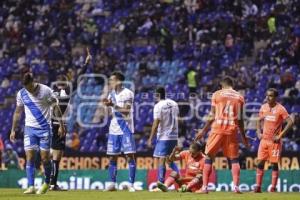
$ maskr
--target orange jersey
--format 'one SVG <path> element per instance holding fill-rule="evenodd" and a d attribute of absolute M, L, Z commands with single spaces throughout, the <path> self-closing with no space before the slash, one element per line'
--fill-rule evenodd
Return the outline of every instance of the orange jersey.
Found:
<path fill-rule="evenodd" d="M 239 118 L 243 113 L 241 112 L 244 105 L 244 97 L 236 91 L 232 89 L 224 89 L 216 91 L 213 95 L 211 105 L 215 107 L 215 117 L 214 121 L 212 125 L 211 131 L 217 134 L 221 134 L 228 135 L 237 133 L 238 124 L 238 120 Z"/>
<path fill-rule="evenodd" d="M 185 161 L 186 165 L 186 175 L 194 176 L 202 172 L 204 165 L 205 157 L 202 153 L 198 156 L 195 158 L 192 157 L 190 152 L 188 151 L 190 150 L 186 150 L 181 152 L 180 153 L 180 159 Z"/>
<path fill-rule="evenodd" d="M 279 134 L 282 128 L 282 125 L 285 119 L 287 119 L 289 116 L 288 112 L 286 110 L 280 103 L 276 103 L 276 104 L 272 109 L 267 103 L 262 105 L 259 112 L 259 116 L 260 120 L 263 120 L 263 138 L 265 139 L 272 140 L 276 134 Z"/>

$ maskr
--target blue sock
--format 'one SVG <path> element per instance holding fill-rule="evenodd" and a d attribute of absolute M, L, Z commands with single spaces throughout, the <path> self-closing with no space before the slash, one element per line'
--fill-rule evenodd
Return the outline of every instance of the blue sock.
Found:
<path fill-rule="evenodd" d="M 28 183 L 28 187 L 33 186 L 34 186 L 35 170 L 35 168 L 34 161 L 27 161 L 26 164 L 26 171 Z"/>
<path fill-rule="evenodd" d="M 136 164 L 134 159 L 130 159 L 129 162 L 129 181 L 132 185 L 133 184 L 135 180 L 136 168 Z"/>
<path fill-rule="evenodd" d="M 173 162 L 172 161 L 169 165 L 169 166 L 171 169 L 179 174 L 180 172 L 178 166 Z"/>
<path fill-rule="evenodd" d="M 109 171 L 109 175 L 111 179 L 111 181 L 115 183 L 116 182 L 117 170 L 117 162 L 115 161 L 110 161 L 108 171 Z"/>
<path fill-rule="evenodd" d="M 46 184 L 50 184 L 51 169 L 51 162 L 49 161 L 45 162 L 43 164 L 44 169 L 45 181 Z"/>
<path fill-rule="evenodd" d="M 164 183 L 165 179 L 166 169 L 165 165 L 160 165 L 158 168 L 158 180 L 162 183 Z"/>

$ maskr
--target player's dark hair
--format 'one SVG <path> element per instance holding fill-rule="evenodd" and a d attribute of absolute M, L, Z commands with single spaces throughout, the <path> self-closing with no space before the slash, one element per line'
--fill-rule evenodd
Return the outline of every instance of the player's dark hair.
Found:
<path fill-rule="evenodd" d="M 57 80 L 60 81 L 68 81 L 68 80 L 67 76 L 60 74 L 62 75 L 58 75 Z"/>
<path fill-rule="evenodd" d="M 27 72 L 23 75 L 22 79 L 22 83 L 24 86 L 29 84 L 33 82 L 34 80 L 32 73 L 28 72 Z"/>
<path fill-rule="evenodd" d="M 125 80 L 125 76 L 120 72 L 118 71 L 113 72 L 111 75 L 114 76 L 116 76 L 116 77 L 118 80 L 123 82 Z"/>
<path fill-rule="evenodd" d="M 158 87 L 157 87 L 155 92 L 157 96 L 158 94 L 160 98 L 161 99 L 165 99 L 165 95 L 166 97 L 165 92 L 165 88 L 161 86 L 160 86 Z"/>
<path fill-rule="evenodd" d="M 279 96 L 279 93 L 277 89 L 275 88 L 270 88 L 266 91 L 270 91 L 273 92 L 274 96 L 277 97 Z"/>
<path fill-rule="evenodd" d="M 191 145 L 191 147 L 196 149 L 198 151 L 204 151 L 204 144 L 202 142 L 198 141 L 197 142 L 193 142 Z"/>
<path fill-rule="evenodd" d="M 226 85 L 231 86 L 233 87 L 234 85 L 234 81 L 232 77 L 228 76 L 227 76 L 223 78 L 221 82 L 222 83 Z"/>

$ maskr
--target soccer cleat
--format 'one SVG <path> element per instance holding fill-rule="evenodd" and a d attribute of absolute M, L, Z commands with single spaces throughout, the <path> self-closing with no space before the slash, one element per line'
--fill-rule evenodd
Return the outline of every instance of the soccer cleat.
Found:
<path fill-rule="evenodd" d="M 239 190 L 238 186 L 235 186 L 233 192 L 236 194 L 241 194 L 243 193 Z"/>
<path fill-rule="evenodd" d="M 57 185 L 51 185 L 49 190 L 52 191 L 68 191 L 65 189 L 63 189 Z"/>
<path fill-rule="evenodd" d="M 166 192 L 168 191 L 167 185 L 166 187 L 163 183 L 162 184 L 159 180 L 157 183 L 157 186 L 161 191 Z"/>
<path fill-rule="evenodd" d="M 30 186 L 30 187 L 26 189 L 23 193 L 24 194 L 36 194 L 36 191 L 34 187 L 32 186 Z"/>
<path fill-rule="evenodd" d="M 261 188 L 260 186 L 257 186 L 255 187 L 253 192 L 256 193 L 262 193 Z"/>
<path fill-rule="evenodd" d="M 208 192 L 207 187 L 202 187 L 202 188 L 196 191 L 195 192 L 195 193 L 200 194 L 208 194 Z"/>
<path fill-rule="evenodd" d="M 128 191 L 131 192 L 135 192 L 136 191 L 134 187 L 130 185 L 128 187 Z"/>
<path fill-rule="evenodd" d="M 49 184 L 44 183 L 41 187 L 36 193 L 37 194 L 44 194 L 48 191 L 49 187 Z"/>
<path fill-rule="evenodd" d="M 275 187 L 271 187 L 270 192 L 277 192 L 277 191 Z"/>
<path fill-rule="evenodd" d="M 110 192 L 117 191 L 115 184 L 114 183 L 110 185 L 109 185 L 107 189 L 105 190 Z"/>
<path fill-rule="evenodd" d="M 178 192 L 182 192 L 183 193 L 188 192 L 187 187 L 186 185 L 182 185 L 181 188 L 178 189 Z"/>

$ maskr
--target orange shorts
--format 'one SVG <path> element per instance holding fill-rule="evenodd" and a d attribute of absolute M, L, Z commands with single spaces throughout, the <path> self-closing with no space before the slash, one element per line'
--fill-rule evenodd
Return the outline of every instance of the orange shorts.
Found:
<path fill-rule="evenodd" d="M 272 163 L 278 163 L 281 155 L 282 145 L 282 143 L 274 143 L 274 142 L 270 140 L 262 139 L 259 146 L 257 158 L 258 160 L 262 160 L 267 161 L 267 160 Z"/>
<path fill-rule="evenodd" d="M 214 156 L 218 153 L 220 149 L 222 149 L 223 155 L 228 158 L 231 159 L 238 158 L 239 154 L 238 152 L 239 148 L 238 139 L 236 134 L 227 135 L 221 134 L 217 134 L 212 132 L 209 136 L 207 142 L 205 150 L 205 154 L 212 156 Z"/>
<path fill-rule="evenodd" d="M 187 174 L 187 176 L 181 177 L 179 179 L 178 184 L 181 188 L 182 185 L 187 185 L 196 177 L 192 177 L 192 176 Z M 202 180 L 200 183 L 191 188 L 191 191 L 194 192 L 200 189 L 201 189 L 202 185 Z"/>

